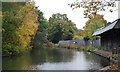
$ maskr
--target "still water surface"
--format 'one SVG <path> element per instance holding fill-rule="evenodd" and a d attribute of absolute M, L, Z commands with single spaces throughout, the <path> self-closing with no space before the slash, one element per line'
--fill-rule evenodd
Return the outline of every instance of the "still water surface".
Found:
<path fill-rule="evenodd" d="M 3 70 L 89 70 L 93 69 L 93 70 L 102 68 L 103 67 L 109 65 L 109 61 L 106 59 L 100 57 L 94 54 L 92 54 L 88 52 L 78 51 L 74 50 L 60 49 L 35 49 L 31 51 L 30 54 L 23 55 L 18 57 L 3 57 L 2 62 L 3 63 L 2 66 Z"/>

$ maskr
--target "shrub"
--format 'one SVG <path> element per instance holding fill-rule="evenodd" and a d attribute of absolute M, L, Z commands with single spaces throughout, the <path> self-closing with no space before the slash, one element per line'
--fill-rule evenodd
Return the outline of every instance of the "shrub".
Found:
<path fill-rule="evenodd" d="M 10 44 L 3 44 L 3 47 L 2 52 L 3 56 L 16 55 L 20 54 L 26 51 L 24 50 L 27 48 L 23 48 L 17 45 L 12 44 L 8 43 Z"/>
<path fill-rule="evenodd" d="M 99 46 L 86 46 L 85 50 L 88 51 L 100 50 L 101 47 Z"/>
<path fill-rule="evenodd" d="M 75 49 L 79 49 L 80 46 L 77 44 L 62 44 L 58 46 L 62 48 Z"/>

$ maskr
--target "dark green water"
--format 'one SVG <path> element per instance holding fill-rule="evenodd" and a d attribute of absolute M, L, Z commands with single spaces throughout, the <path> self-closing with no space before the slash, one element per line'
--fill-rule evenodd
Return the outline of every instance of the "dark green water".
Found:
<path fill-rule="evenodd" d="M 103 67 L 108 65 L 109 63 L 110 62 L 106 59 L 102 58 L 98 56 L 87 52 L 79 51 L 72 50 L 62 49 L 35 49 L 31 51 L 30 54 L 23 55 L 18 57 L 3 57 L 2 60 L 2 69 L 5 70 L 88 70 L 93 69 L 93 70 L 102 68 Z"/>

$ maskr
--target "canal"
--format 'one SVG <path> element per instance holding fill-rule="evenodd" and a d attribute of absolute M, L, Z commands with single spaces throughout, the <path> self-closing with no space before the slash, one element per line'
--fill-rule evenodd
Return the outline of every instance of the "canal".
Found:
<path fill-rule="evenodd" d="M 5 70 L 94 70 L 102 68 L 108 65 L 109 65 L 109 60 L 105 59 L 106 58 L 101 58 L 100 56 L 87 52 L 73 50 L 63 49 L 55 49 L 49 48 L 51 49 L 44 48 L 42 49 L 36 49 L 32 50 L 29 54 L 21 55 L 23 56 L 13 57 L 3 57 L 2 60 L 2 69 Z"/>

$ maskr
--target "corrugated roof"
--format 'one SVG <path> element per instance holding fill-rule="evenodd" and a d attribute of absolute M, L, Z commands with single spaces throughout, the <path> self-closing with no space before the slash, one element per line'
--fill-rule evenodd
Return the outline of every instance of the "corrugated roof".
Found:
<path fill-rule="evenodd" d="M 93 36 L 99 35 L 109 30 L 113 29 L 116 24 L 118 20 L 117 20 L 113 22 L 109 25 L 103 28 L 101 28 L 97 30 L 93 33 Z"/>

